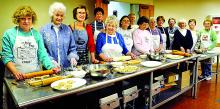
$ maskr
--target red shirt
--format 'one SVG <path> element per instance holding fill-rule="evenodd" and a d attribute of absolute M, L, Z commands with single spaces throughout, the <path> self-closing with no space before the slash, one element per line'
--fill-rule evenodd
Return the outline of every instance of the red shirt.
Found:
<path fill-rule="evenodd" d="M 95 48 L 94 39 L 92 28 L 93 27 L 89 24 L 86 25 L 86 29 L 88 36 L 88 40 L 87 45 L 90 52 L 91 54 L 91 52 L 95 52 Z"/>

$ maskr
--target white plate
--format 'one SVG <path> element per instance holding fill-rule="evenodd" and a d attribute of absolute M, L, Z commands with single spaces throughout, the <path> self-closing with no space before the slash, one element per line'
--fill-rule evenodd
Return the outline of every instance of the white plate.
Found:
<path fill-rule="evenodd" d="M 140 55 L 139 57 L 142 59 L 146 59 L 147 57 L 147 55 Z"/>
<path fill-rule="evenodd" d="M 207 51 L 207 53 L 212 54 L 217 53 L 214 51 Z"/>
<path fill-rule="evenodd" d="M 181 59 L 185 57 L 183 56 L 177 55 L 167 54 L 166 57 L 170 59 L 175 59 L 176 60 L 177 59 Z"/>
<path fill-rule="evenodd" d="M 154 61 L 144 61 L 146 62 L 141 62 L 141 65 L 148 67 L 154 67 L 159 66 L 163 63 L 162 62 Z"/>
<path fill-rule="evenodd" d="M 164 52 L 168 54 L 173 52 L 171 51 L 173 50 L 166 50 Z"/>
<path fill-rule="evenodd" d="M 54 89 L 63 91 L 70 90 L 77 88 L 86 84 L 86 80 L 85 79 L 77 78 L 66 78 L 68 79 L 64 79 L 56 81 L 51 84 L 51 87 Z"/>
<path fill-rule="evenodd" d="M 121 56 L 119 57 L 115 57 L 114 56 L 113 61 L 122 61 L 131 60 L 131 56 Z"/>

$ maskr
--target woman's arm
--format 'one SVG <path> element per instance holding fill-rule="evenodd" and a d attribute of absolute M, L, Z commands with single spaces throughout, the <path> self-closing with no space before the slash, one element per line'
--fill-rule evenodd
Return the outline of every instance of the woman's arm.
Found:
<path fill-rule="evenodd" d="M 95 49 L 94 38 L 92 30 L 92 26 L 88 24 L 86 27 L 86 29 L 88 36 L 88 45 L 87 43 L 88 48 L 90 51 L 91 59 L 92 63 L 97 63 L 100 61 L 96 59 L 95 54 Z"/>
<path fill-rule="evenodd" d="M 6 64 L 7 69 L 11 72 L 9 73 L 12 73 L 16 80 L 21 80 L 25 79 L 24 76 L 24 74 L 23 73 L 18 71 L 15 66 L 13 62 L 11 62 L 11 61 Z"/>
<path fill-rule="evenodd" d="M 54 65 L 52 63 L 50 58 L 49 57 L 43 42 L 42 36 L 36 31 L 35 30 L 34 35 L 35 39 L 38 45 L 38 49 L 37 53 L 39 61 L 41 62 L 46 69 L 50 69 L 54 68 Z"/>

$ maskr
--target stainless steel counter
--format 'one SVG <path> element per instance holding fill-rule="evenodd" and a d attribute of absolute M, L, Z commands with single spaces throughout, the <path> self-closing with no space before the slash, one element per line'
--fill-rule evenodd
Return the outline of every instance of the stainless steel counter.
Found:
<path fill-rule="evenodd" d="M 32 87 L 27 85 L 23 85 L 23 87 L 18 87 L 11 82 L 15 81 L 13 79 L 5 78 L 5 82 L 7 89 L 13 100 L 18 108 L 23 108 L 29 106 L 46 101 L 52 100 L 53 99 L 75 94 L 82 93 L 88 93 L 89 91 L 93 91 L 101 87 L 108 85 L 114 85 L 115 82 L 118 82 L 126 79 L 136 77 L 134 76 L 142 75 L 147 73 L 151 73 L 156 70 L 166 68 L 175 64 L 196 58 L 197 58 L 201 55 L 192 55 L 194 56 L 184 58 L 179 60 L 172 60 L 168 59 L 161 65 L 157 67 L 152 68 L 148 68 L 141 65 L 137 65 L 141 67 L 141 69 L 140 70 L 134 73 L 128 74 L 124 74 L 114 73 L 112 74 L 108 77 L 104 79 L 100 80 L 96 80 L 89 78 L 87 78 L 87 84 L 79 88 L 72 90 L 64 92 L 60 91 L 53 90 L 50 86 L 42 87 Z"/>

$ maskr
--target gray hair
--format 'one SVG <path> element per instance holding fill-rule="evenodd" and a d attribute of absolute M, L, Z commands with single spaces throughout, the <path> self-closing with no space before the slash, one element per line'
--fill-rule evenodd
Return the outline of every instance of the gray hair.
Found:
<path fill-rule="evenodd" d="M 149 22 L 154 22 L 152 21 L 156 22 L 156 19 L 154 17 L 150 17 Z"/>
<path fill-rule="evenodd" d="M 49 10 L 49 14 L 51 18 L 53 16 L 55 11 L 60 11 L 64 12 L 64 16 L 66 12 L 66 8 L 64 4 L 60 2 L 54 2 L 51 6 L 50 4 Z"/>
<path fill-rule="evenodd" d="M 110 16 L 108 16 L 105 21 L 105 25 L 106 25 L 113 22 L 117 28 L 118 26 L 118 21 L 116 16 L 114 15 Z"/>
<path fill-rule="evenodd" d="M 187 24 L 187 21 L 185 19 L 181 19 L 178 21 L 178 25 L 179 23 L 183 23 Z"/>

